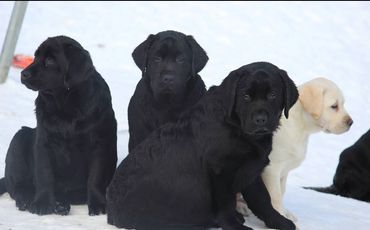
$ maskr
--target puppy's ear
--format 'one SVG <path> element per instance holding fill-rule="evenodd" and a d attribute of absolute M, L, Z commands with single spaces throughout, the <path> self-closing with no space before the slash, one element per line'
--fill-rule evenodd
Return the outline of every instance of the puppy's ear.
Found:
<path fill-rule="evenodd" d="M 220 86 L 222 90 L 223 94 L 221 94 L 224 106 L 226 110 L 227 116 L 231 118 L 233 110 L 235 104 L 237 87 L 240 79 L 241 77 L 244 73 L 242 70 L 238 69 L 229 73 L 229 74 L 223 81 Z"/>
<path fill-rule="evenodd" d="M 203 69 L 206 64 L 208 61 L 208 57 L 206 53 L 203 49 L 196 41 L 192 36 L 186 36 L 187 41 L 191 48 L 192 52 L 192 75 L 194 76 Z"/>
<path fill-rule="evenodd" d="M 64 52 L 66 57 L 67 63 L 67 69 L 66 74 L 64 78 L 64 85 L 68 88 L 70 88 L 75 85 L 86 80 L 90 76 L 89 71 L 93 69 L 94 69 L 92 61 L 88 52 L 88 51 L 84 50 L 82 47 L 71 44 L 66 44 L 64 47 Z"/>
<path fill-rule="evenodd" d="M 323 101 L 324 89 L 318 85 L 314 85 L 309 82 L 304 84 L 299 88 L 299 100 L 305 110 L 315 119 L 319 119 L 321 115 L 323 107 Z"/>
<path fill-rule="evenodd" d="M 288 75 L 286 71 L 280 69 L 280 76 L 284 84 L 284 92 L 283 90 L 284 96 L 284 114 L 287 119 L 288 117 L 290 108 L 295 104 L 298 98 L 299 94 L 295 84 L 292 80 Z"/>
<path fill-rule="evenodd" d="M 150 34 L 147 39 L 135 48 L 132 54 L 132 56 L 136 65 L 137 65 L 142 72 L 144 72 L 146 68 L 147 64 L 147 55 L 148 51 L 153 43 L 155 36 L 156 35 Z"/>

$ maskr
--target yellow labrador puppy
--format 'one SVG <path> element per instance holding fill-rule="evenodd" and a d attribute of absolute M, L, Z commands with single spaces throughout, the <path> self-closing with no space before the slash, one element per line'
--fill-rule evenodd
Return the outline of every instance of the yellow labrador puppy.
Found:
<path fill-rule="evenodd" d="M 344 107 L 344 99 L 341 91 L 336 84 L 329 80 L 324 78 L 316 78 L 298 87 L 299 93 L 299 99 L 289 112 L 289 119 L 282 117 L 280 121 L 281 125 L 274 135 L 272 151 L 269 156 L 270 164 L 266 166 L 262 174 L 264 182 L 270 194 L 273 207 L 283 215 L 296 222 L 296 218 L 287 210 L 283 206 L 283 199 L 288 173 L 293 169 L 298 167 L 305 158 L 306 154 L 308 139 L 311 134 L 321 131 L 328 133 L 340 134 L 348 130 L 353 122 Z M 243 214 L 248 215 L 249 210 L 239 194 L 237 197 L 237 210 Z"/>

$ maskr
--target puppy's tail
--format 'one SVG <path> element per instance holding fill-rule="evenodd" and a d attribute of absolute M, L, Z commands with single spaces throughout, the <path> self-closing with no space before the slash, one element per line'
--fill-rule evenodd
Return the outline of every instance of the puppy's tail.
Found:
<path fill-rule="evenodd" d="M 0 179 L 0 195 L 5 194 L 3 193 L 7 192 L 7 190 L 5 184 L 5 178 L 4 177 Z"/>
<path fill-rule="evenodd" d="M 302 188 L 314 190 L 319 192 L 331 194 L 338 195 L 339 193 L 338 189 L 333 185 L 326 187 L 304 187 Z"/>

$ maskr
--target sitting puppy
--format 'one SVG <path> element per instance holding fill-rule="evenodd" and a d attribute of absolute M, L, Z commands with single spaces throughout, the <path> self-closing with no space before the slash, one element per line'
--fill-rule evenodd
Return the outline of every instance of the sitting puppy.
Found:
<path fill-rule="evenodd" d="M 21 72 L 21 82 L 28 88 L 39 92 L 35 102 L 36 108 L 37 128 L 24 127 L 16 133 L 11 142 L 6 157 L 5 178 L 0 179 L 0 185 L 2 192 L 7 191 L 16 202 L 16 206 L 21 210 L 28 210 L 32 213 L 42 215 L 54 213 L 64 215 L 68 214 L 71 204 L 88 203 L 89 215 L 97 215 L 105 212 L 106 201 L 105 197 L 106 189 L 115 171 L 117 158 L 116 143 L 116 130 L 117 125 L 111 103 L 110 91 L 105 81 L 95 69 L 89 54 L 79 43 L 69 37 L 59 36 L 49 38 L 36 50 L 34 62 Z"/>
<path fill-rule="evenodd" d="M 321 192 L 338 195 L 351 198 L 357 199 L 363 201 L 370 202 L 370 129 L 354 144 L 346 149 L 341 153 L 339 162 L 333 181 L 333 185 L 324 188 L 320 188 L 308 187 L 309 188 Z"/>
<path fill-rule="evenodd" d="M 287 117 L 288 111 L 298 98 L 298 91 L 286 72 L 269 63 L 259 62 L 244 66 L 230 73 L 220 86 L 211 88 L 199 102 L 181 115 L 177 123 L 168 123 L 160 127 L 134 149 L 120 164 L 107 190 L 107 205 L 108 223 L 121 228 L 149 229 L 153 230 L 204 229 L 217 224 L 224 229 L 250 229 L 242 224 L 235 211 L 235 193 L 241 190 L 250 207 L 260 219 L 264 221 L 269 228 L 295 229 L 295 225 L 272 208 L 270 198 L 260 176 L 263 169 L 268 163 L 268 155 L 271 151 L 272 133 L 277 129 L 283 108 Z"/>
<path fill-rule="evenodd" d="M 273 206 L 281 214 L 295 221 L 295 217 L 283 207 L 283 197 L 285 190 L 287 178 L 289 171 L 299 166 L 302 162 L 306 155 L 308 139 L 311 134 L 321 131 L 329 133 L 339 134 L 348 130 L 353 122 L 344 107 L 344 99 L 340 90 L 332 81 L 324 78 L 317 78 L 303 84 L 299 88 L 299 99 L 295 105 L 291 108 L 289 119 L 281 118 L 281 125 L 273 137 L 273 145 L 271 154 L 269 155 L 270 163 L 264 170 L 262 174 L 262 178 L 270 194 Z M 238 210 L 246 216 L 247 212 L 246 205 L 239 200 L 238 205 Z"/>
<path fill-rule="evenodd" d="M 129 139 L 129 153 L 138 144 L 144 140 L 151 132 L 159 127 L 164 123 L 177 121 L 180 113 L 197 102 L 206 92 L 205 84 L 197 73 L 201 71 L 208 61 L 208 58 L 205 52 L 194 39 L 192 36 L 187 36 L 181 33 L 173 31 L 164 31 L 155 35 L 151 35 L 135 49 L 132 55 L 135 62 L 142 72 L 142 78 L 139 82 L 128 106 L 128 117 L 130 138 Z"/>

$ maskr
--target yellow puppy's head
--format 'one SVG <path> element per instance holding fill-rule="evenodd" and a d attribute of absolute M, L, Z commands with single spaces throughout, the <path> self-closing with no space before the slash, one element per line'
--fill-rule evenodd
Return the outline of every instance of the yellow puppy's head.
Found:
<path fill-rule="evenodd" d="M 299 86 L 299 100 L 303 107 L 305 111 L 311 115 L 315 121 L 316 125 L 320 127 L 324 132 L 339 134 L 348 131 L 353 122 L 351 118 L 344 107 L 344 99 L 343 95 L 341 91 L 335 83 L 325 78 L 317 78 L 302 84 L 304 85 Z"/>

